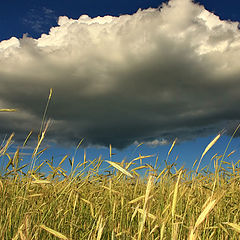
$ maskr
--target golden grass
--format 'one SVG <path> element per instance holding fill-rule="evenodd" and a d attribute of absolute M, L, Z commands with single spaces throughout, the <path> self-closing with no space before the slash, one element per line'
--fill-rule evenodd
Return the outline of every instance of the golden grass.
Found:
<path fill-rule="evenodd" d="M 15 109 L 0 109 L 0 112 L 14 112 L 18 110 Z"/>
<path fill-rule="evenodd" d="M 62 234 L 57 231 L 54 230 L 48 227 L 43 224 L 42 223 L 39 227 L 51 234 L 55 236 L 59 239 L 66 240 L 68 240 L 68 238 Z"/>
<path fill-rule="evenodd" d="M 133 177 L 131 173 L 130 173 L 125 169 L 120 166 L 118 166 L 120 165 L 114 162 L 105 160 L 107 161 L 106 162 L 110 164 L 111 165 L 124 174 L 130 177 Z"/>
<path fill-rule="evenodd" d="M 209 240 L 235 240 L 240 239 L 240 160 L 235 163 L 231 161 L 234 151 L 228 154 L 224 160 L 226 149 L 222 155 L 217 153 L 209 160 L 214 162 L 214 172 L 210 172 L 207 167 L 199 169 L 201 160 L 222 135 L 220 133 L 210 142 L 201 155 L 197 168 L 194 170 L 197 159 L 191 171 L 183 168 L 177 169 L 174 164 L 167 163 L 177 139 L 172 144 L 165 160 L 156 158 L 154 167 L 148 164 L 148 158 L 154 155 L 143 156 L 141 154 L 127 163 L 124 159 L 121 163 L 112 161 L 112 145 L 109 150 L 110 161 L 99 157 L 90 161 L 85 152 L 82 159 L 77 159 L 75 155 L 71 158 L 66 154 L 56 166 L 47 159 L 42 159 L 36 166 L 36 161 L 47 148 L 40 149 L 50 122 L 43 120 L 41 130 L 39 133 L 38 142 L 32 154 L 32 163 L 24 164 L 20 156 L 19 147 L 13 156 L 7 152 L 13 141 L 14 133 L 9 137 L 0 150 L 0 159 L 4 167 L 0 176 L 0 240 L 51 240 L 55 239 L 76 240 L 122 240 L 167 240 L 171 239 L 182 240 L 204 239 Z M 67 159 L 70 164 L 71 171 L 69 175 L 63 168 L 63 164 Z M 103 163 L 109 168 L 106 174 L 101 169 Z M 27 145 L 28 140 L 33 133 L 29 133 L 22 147 Z M 41 173 L 44 168 L 49 168 L 44 177 Z M 47 107 L 53 92 L 50 90 Z M 138 172 L 145 169 L 144 177 Z M 160 168 L 164 161 L 166 165 L 165 168 Z M 81 145 L 82 139 L 77 146 L 76 151 Z M 44 113 L 45 118 L 47 106 Z"/>
<path fill-rule="evenodd" d="M 29 240 L 46 239 L 99 239 L 154 239 L 239 239 L 240 199 L 239 169 L 234 163 L 221 163 L 229 168 L 219 172 L 217 181 L 216 173 L 205 174 L 201 171 L 193 177 L 193 172 L 188 172 L 184 169 L 175 169 L 175 173 L 169 174 L 166 168 L 160 171 L 150 166 L 145 169 L 150 173 L 143 178 L 134 173 L 144 168 L 140 166 L 136 167 L 134 161 L 118 163 L 108 161 L 110 172 L 107 177 L 100 172 L 100 166 L 105 161 L 101 158 L 88 160 L 86 154 L 74 170 L 74 174 L 68 176 L 62 167 L 63 163 L 69 157 L 65 155 L 56 166 L 43 162 L 28 172 L 17 171 L 21 166 L 17 152 L 9 161 L 11 162 L 2 174 L 0 181 L 0 212 L 0 238 L 4 240 L 13 239 L 25 239 Z M 49 166 L 49 173 L 44 179 L 39 173 L 43 166 Z M 6 151 L 3 156 L 8 156 Z M 14 165 L 20 164 L 18 168 Z"/>

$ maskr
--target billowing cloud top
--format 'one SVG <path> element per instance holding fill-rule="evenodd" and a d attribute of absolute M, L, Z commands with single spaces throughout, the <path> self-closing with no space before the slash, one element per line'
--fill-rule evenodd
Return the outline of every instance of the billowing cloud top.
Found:
<path fill-rule="evenodd" d="M 38 40 L 25 36 L 21 39 L 13 38 L 0 42 L 0 108 L 16 107 L 20 110 L 15 113 L 1 113 L 1 133 L 15 131 L 20 138 L 25 136 L 31 129 L 39 129 L 49 89 L 53 88 L 54 93 L 48 114 L 54 121 L 49 131 L 48 137 L 62 144 L 84 137 L 89 144 L 102 145 L 111 144 L 116 147 L 124 147 L 132 143 L 143 141 L 160 144 L 176 137 L 183 139 L 193 138 L 203 134 L 214 133 L 228 122 L 240 120 L 240 111 L 239 107 L 240 97 L 240 33 L 237 22 L 223 21 L 217 16 L 189 0 L 172 0 L 157 9 L 138 10 L 134 15 L 110 16 L 91 18 L 85 14 L 77 20 L 59 16 L 58 27 L 51 28 L 49 34 L 43 34 Z"/>

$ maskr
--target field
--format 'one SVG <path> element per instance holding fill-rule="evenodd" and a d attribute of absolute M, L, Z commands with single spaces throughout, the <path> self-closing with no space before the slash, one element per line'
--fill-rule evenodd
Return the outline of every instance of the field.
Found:
<path fill-rule="evenodd" d="M 13 133 L 2 146 L 0 152 L 1 161 L 7 157 L 8 161 L 0 177 L 0 236 L 1 240 L 18 239 L 24 240 L 53 239 L 70 239 L 74 240 L 81 239 L 97 240 L 104 239 L 147 239 L 151 240 L 164 239 L 204 239 L 229 240 L 240 239 L 240 180 L 239 161 L 234 164 L 231 160 L 231 155 L 214 155 L 210 161 L 214 161 L 215 172 L 210 172 L 208 168 L 199 169 L 200 163 L 207 151 L 213 146 L 220 136 L 220 134 L 207 146 L 200 159 L 194 163 L 192 170 L 187 172 L 184 168 L 176 169 L 174 164 L 168 164 L 167 158 L 165 162 L 166 166 L 162 171 L 158 167 L 158 158 L 154 166 L 148 165 L 141 165 L 142 160 L 149 156 L 140 156 L 129 162 L 116 163 L 108 160 L 109 171 L 103 175 L 100 171 L 101 165 L 105 160 L 100 157 L 92 161 L 85 158 L 74 164 L 74 158 L 64 157 L 58 166 L 54 166 L 48 161 L 44 161 L 36 167 L 36 160 L 44 150 L 40 150 L 40 146 L 44 138 L 47 128 L 47 124 L 39 136 L 37 145 L 32 156 L 32 161 L 30 165 L 22 165 L 18 149 L 12 157 L 7 153 L 13 137 Z M 68 161 L 71 166 L 71 171 L 69 175 L 62 167 L 63 161 Z M 44 166 L 48 166 L 50 170 L 45 177 L 41 174 L 41 170 Z M 145 168 L 145 176 L 140 176 L 138 171 Z M 170 155 L 175 143 L 174 141 L 167 155 Z M 23 145 L 27 143 L 27 138 Z"/>

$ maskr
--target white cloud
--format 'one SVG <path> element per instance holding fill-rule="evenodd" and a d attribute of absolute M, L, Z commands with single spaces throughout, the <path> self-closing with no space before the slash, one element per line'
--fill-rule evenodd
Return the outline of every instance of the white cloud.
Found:
<path fill-rule="evenodd" d="M 98 145 L 107 145 L 111 143 L 117 147 L 122 147 L 137 141 L 155 142 L 160 136 L 167 139 L 182 138 L 189 138 L 216 131 L 229 121 L 239 120 L 240 116 L 239 105 L 240 93 L 240 33 L 237 22 L 223 21 L 203 7 L 188 0 L 171 0 L 160 9 L 153 9 L 141 10 L 132 15 L 123 15 L 119 17 L 106 16 L 94 18 L 84 15 L 77 19 L 72 19 L 65 16 L 60 17 L 58 22 L 59 26 L 51 28 L 49 34 L 44 34 L 38 39 L 33 39 L 25 36 L 21 39 L 12 38 L 6 41 L 0 42 L 0 100 L 9 105 L 3 107 L 16 106 L 21 110 L 21 114 L 17 113 L 11 114 L 1 126 L 1 132 L 8 130 L 17 131 L 25 136 L 22 123 L 16 126 L 16 118 L 21 122 L 24 114 L 26 125 L 37 128 L 40 123 L 49 88 L 53 87 L 54 93 L 48 114 L 56 121 L 48 135 L 61 143 L 85 137 L 89 144 Z"/>
<path fill-rule="evenodd" d="M 144 144 L 150 147 L 155 147 L 165 145 L 167 145 L 171 143 L 166 139 L 161 138 L 159 139 L 155 139 L 151 141 L 148 141 L 140 143 L 141 142 L 135 141 L 134 144 L 135 145 L 139 146 L 140 144 Z"/>
<path fill-rule="evenodd" d="M 170 143 L 165 139 L 155 139 L 155 140 L 147 142 L 145 143 L 149 146 L 156 147 L 157 146 L 166 145 Z"/>

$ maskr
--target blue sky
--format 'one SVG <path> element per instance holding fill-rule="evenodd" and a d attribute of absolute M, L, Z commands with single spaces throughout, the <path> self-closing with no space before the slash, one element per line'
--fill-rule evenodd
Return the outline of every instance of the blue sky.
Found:
<path fill-rule="evenodd" d="M 40 126 L 49 91 L 53 87 L 53 94 L 46 117 L 53 119 L 44 144 L 51 146 L 42 159 L 53 156 L 56 163 L 66 154 L 71 155 L 80 140 L 85 137 L 83 146 L 78 151 L 77 158 L 82 159 L 84 148 L 89 159 L 102 155 L 105 159 L 109 159 L 109 144 L 112 144 L 115 154 L 111 160 L 118 162 L 125 158 L 131 160 L 140 154 L 145 155 L 154 154 L 153 158 L 146 159 L 145 163 L 154 164 L 157 154 L 160 162 L 164 160 L 173 140 L 177 137 L 178 141 L 169 159 L 171 162 L 178 156 L 177 167 L 184 165 L 190 168 L 195 160 L 200 157 L 202 152 L 207 145 L 221 130 L 226 129 L 225 133 L 203 160 L 203 164 L 216 153 L 223 153 L 233 131 L 239 122 L 240 114 L 238 103 L 240 99 L 240 78 L 239 64 L 240 46 L 239 16 L 240 2 L 235 0 L 227 1 L 204 0 L 192 2 L 188 0 L 152 1 L 141 0 L 137 1 L 74 1 L 43 1 L 25 0 L 12 3 L 6 1 L 0 5 L 0 84 L 0 108 L 18 108 L 17 113 L 1 113 L 1 122 L 0 131 L 2 138 L 15 131 L 15 144 L 21 143 L 30 130 L 34 130 L 33 140 Z M 234 161 L 238 161 L 240 149 L 239 138 L 234 138 L 229 151 L 236 150 L 232 157 Z M 135 149 L 142 141 L 144 144 Z"/>
<path fill-rule="evenodd" d="M 25 32 L 34 37 L 38 37 L 43 33 L 48 33 L 50 28 L 57 25 L 57 20 L 59 16 L 67 16 L 76 19 L 82 14 L 86 14 L 92 17 L 109 15 L 118 16 L 124 14 L 133 14 L 140 8 L 145 9 L 151 7 L 156 8 L 161 5 L 162 2 L 166 2 L 168 1 L 154 0 L 137 0 L 130 1 L 124 0 L 115 2 L 108 0 L 91 2 L 91 1 L 64 0 L 60 3 L 54 0 L 50 1 L 44 0 L 40 1 L 34 0 L 24 0 L 12 2 L 6 1 L 1 3 L 0 16 L 0 40 L 8 39 L 14 36 L 20 38 Z M 205 6 L 206 9 L 214 13 L 222 19 L 235 21 L 239 21 L 240 19 L 239 13 L 240 5 L 239 1 L 235 0 L 225 1 L 211 0 L 201 0 L 199 1 L 195 1 Z M 41 22 L 39 26 L 37 25 Z"/>

